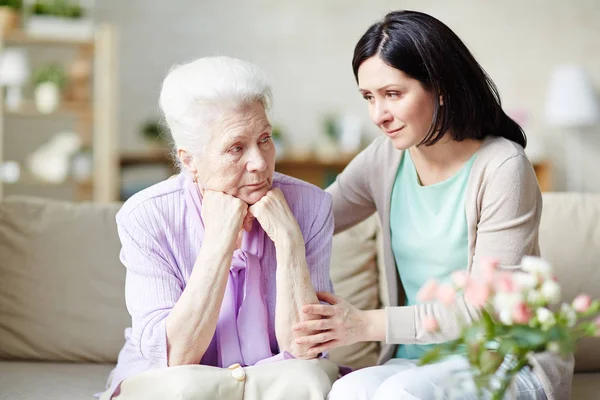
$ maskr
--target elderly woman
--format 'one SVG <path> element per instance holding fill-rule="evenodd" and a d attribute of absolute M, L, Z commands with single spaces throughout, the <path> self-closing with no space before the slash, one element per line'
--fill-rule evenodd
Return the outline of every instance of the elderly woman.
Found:
<path fill-rule="evenodd" d="M 263 73 L 251 63 L 224 57 L 200 59 L 172 69 L 164 81 L 159 102 L 174 140 L 181 171 L 179 175 L 140 192 L 127 201 L 116 217 L 122 246 L 121 260 L 127 269 L 126 301 L 133 325 L 125 331 L 126 341 L 102 398 L 118 400 L 188 398 L 260 399 L 275 398 L 324 399 L 339 369 L 326 359 L 308 355 L 308 348 L 296 344 L 292 326 L 303 319 L 302 306 L 319 302 L 314 291 L 331 291 L 329 264 L 333 226 L 331 197 L 317 187 L 274 172 L 275 149 L 271 137 L 271 126 L 266 114 L 270 98 L 270 88 Z"/>

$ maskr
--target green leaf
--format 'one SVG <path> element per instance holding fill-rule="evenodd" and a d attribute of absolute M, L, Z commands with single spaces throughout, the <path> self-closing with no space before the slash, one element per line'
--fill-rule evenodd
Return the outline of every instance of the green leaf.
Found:
<path fill-rule="evenodd" d="M 486 336 L 487 337 L 493 337 L 495 332 L 495 327 L 496 325 L 488 312 L 484 310 L 482 313 L 481 320 L 483 324 Z"/>
<path fill-rule="evenodd" d="M 433 363 L 437 361 L 441 358 L 442 354 L 442 346 L 438 345 L 433 348 L 425 353 L 419 360 L 418 363 L 419 366 L 425 365 Z"/>
<path fill-rule="evenodd" d="M 488 375 L 495 373 L 500 366 L 504 360 L 504 356 L 500 353 L 496 351 L 490 350 L 486 350 L 481 353 L 480 359 L 481 373 Z"/>
<path fill-rule="evenodd" d="M 517 343 L 518 347 L 522 349 L 528 349 L 534 351 L 538 351 L 545 348 L 547 340 L 547 333 L 531 327 L 523 325 L 515 325 L 513 328 L 513 334 L 512 336 Z"/>
<path fill-rule="evenodd" d="M 509 354 L 514 354 L 516 353 L 518 349 L 518 345 L 516 341 L 511 339 L 505 339 L 500 341 L 500 345 L 497 351 L 505 356 Z"/>

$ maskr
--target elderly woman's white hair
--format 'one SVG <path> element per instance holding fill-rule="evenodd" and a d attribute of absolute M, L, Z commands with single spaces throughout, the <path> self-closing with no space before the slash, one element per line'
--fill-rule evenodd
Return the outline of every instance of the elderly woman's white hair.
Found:
<path fill-rule="evenodd" d="M 174 141 L 175 151 L 182 149 L 194 156 L 199 156 L 210 137 L 211 126 L 222 112 L 242 108 L 259 100 L 268 111 L 272 100 L 270 84 L 265 73 L 255 65 L 249 62 L 229 57 L 219 56 L 201 58 L 191 62 L 173 67 L 164 80 L 160 96 L 160 106 Z"/>

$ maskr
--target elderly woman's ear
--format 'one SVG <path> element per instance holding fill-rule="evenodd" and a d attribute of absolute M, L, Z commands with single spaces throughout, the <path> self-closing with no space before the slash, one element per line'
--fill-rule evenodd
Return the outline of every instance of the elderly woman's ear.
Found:
<path fill-rule="evenodd" d="M 197 173 L 197 169 L 195 165 L 194 164 L 194 158 L 192 154 L 186 150 L 184 149 L 179 148 L 177 151 L 177 155 L 181 164 L 183 168 L 189 172 L 193 177 L 195 177 Z"/>

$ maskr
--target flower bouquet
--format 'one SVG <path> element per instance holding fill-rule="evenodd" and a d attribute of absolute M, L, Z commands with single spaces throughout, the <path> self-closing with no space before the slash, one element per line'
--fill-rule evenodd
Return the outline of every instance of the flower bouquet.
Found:
<path fill-rule="evenodd" d="M 565 356 L 574 352 L 577 341 L 585 336 L 596 336 L 600 334 L 600 318 L 592 319 L 600 311 L 600 301 L 591 299 L 587 294 L 580 294 L 570 303 L 560 303 L 561 289 L 552 273 L 552 267 L 545 261 L 536 257 L 524 257 L 518 270 L 502 270 L 495 261 L 485 261 L 482 277 L 470 277 L 464 270 L 453 273 L 451 283 L 441 284 L 434 280 L 427 282 L 419 291 L 419 300 L 425 302 L 437 300 L 448 306 L 454 304 L 456 293 L 463 293 L 466 302 L 480 312 L 480 318 L 469 324 L 465 323 L 459 338 L 438 345 L 423 355 L 419 361 L 421 365 L 436 362 L 446 356 L 460 353 L 465 354 L 470 366 L 469 374 L 476 387 L 480 398 L 503 399 L 513 377 L 528 364 L 528 357 L 533 353 L 549 351 Z M 423 321 L 424 328 L 432 332 L 439 330 L 438 322 L 431 316 Z"/>

